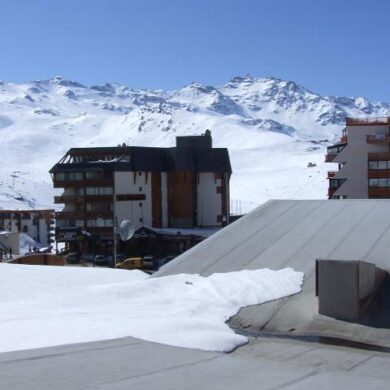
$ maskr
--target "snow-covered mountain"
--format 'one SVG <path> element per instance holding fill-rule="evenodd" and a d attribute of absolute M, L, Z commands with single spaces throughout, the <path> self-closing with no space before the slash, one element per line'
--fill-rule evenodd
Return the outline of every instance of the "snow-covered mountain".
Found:
<path fill-rule="evenodd" d="M 115 84 L 109 84 L 87 87 L 77 82 L 58 77 L 52 79 L 19 84 L 0 82 L 0 135 L 1 149 L 0 172 L 0 208 L 17 208 L 51 206 L 54 193 L 48 171 L 70 147 L 114 146 L 120 143 L 149 146 L 174 146 L 176 135 L 199 134 L 210 128 L 215 147 L 229 147 L 234 172 L 231 183 L 233 212 L 246 211 L 271 198 L 325 198 L 327 190 L 326 172 L 330 166 L 323 164 L 325 147 L 339 138 L 346 116 L 390 116 L 389 103 L 371 102 L 362 97 L 324 97 L 290 81 L 273 78 L 255 78 L 247 76 L 233 78 L 224 85 L 217 87 L 194 83 L 178 90 L 137 90 Z M 309 162 L 317 165 L 309 168 Z"/>

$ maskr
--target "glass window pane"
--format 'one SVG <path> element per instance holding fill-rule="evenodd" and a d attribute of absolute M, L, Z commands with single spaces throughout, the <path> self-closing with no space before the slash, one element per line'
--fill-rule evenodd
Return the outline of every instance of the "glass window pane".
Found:
<path fill-rule="evenodd" d="M 378 169 L 378 161 L 369 161 L 369 169 Z"/>
<path fill-rule="evenodd" d="M 378 185 L 378 179 L 369 179 L 369 186 L 372 187 L 377 187 Z"/>

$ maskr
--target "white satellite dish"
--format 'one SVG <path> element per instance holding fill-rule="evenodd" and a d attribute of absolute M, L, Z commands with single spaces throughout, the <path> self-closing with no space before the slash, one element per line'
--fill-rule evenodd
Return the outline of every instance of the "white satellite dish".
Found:
<path fill-rule="evenodd" d="M 120 224 L 119 228 L 117 230 L 120 236 L 122 241 L 126 241 L 130 239 L 134 235 L 135 231 L 135 229 L 130 220 L 123 220 Z"/>

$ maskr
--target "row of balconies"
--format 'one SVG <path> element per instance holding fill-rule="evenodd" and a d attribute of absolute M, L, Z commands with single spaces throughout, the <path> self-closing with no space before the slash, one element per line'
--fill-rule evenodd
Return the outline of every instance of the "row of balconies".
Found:
<path fill-rule="evenodd" d="M 56 180 L 54 177 L 53 182 L 54 188 L 60 188 L 81 187 L 86 187 L 107 186 L 113 186 L 114 184 L 113 178 L 104 178 L 94 179 L 72 180 Z"/>
<path fill-rule="evenodd" d="M 56 215 L 56 219 L 70 219 L 74 220 L 78 219 L 82 220 L 87 219 L 93 219 L 97 217 L 102 217 L 113 218 L 113 212 L 110 210 L 99 210 L 95 211 L 65 211 L 57 212 Z"/>
<path fill-rule="evenodd" d="M 68 196 L 55 196 L 54 199 L 54 203 L 58 204 L 77 203 L 105 201 L 112 201 L 113 199 L 113 195 L 96 195 L 74 196 L 70 196 L 66 195 Z"/>

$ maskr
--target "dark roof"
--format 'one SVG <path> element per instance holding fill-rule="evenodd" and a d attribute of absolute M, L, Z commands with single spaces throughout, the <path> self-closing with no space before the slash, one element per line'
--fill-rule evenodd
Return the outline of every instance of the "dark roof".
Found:
<path fill-rule="evenodd" d="M 179 147 L 167 148 L 129 146 L 127 147 L 78 148 L 71 148 L 68 152 L 66 156 L 96 156 L 96 160 L 94 159 L 88 162 L 76 163 L 66 163 L 62 160 L 51 168 L 50 173 L 69 171 L 75 171 L 83 169 L 117 171 L 144 171 L 155 172 L 182 171 L 205 172 L 232 172 L 228 150 L 225 148 L 213 148 L 207 149 Z M 99 157 L 105 154 L 118 157 L 131 155 L 129 161 L 120 160 L 116 161 L 99 161 Z"/>

